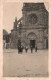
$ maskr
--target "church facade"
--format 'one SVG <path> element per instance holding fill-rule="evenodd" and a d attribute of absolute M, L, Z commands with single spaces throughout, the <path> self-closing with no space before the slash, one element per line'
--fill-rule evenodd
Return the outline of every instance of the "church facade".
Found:
<path fill-rule="evenodd" d="M 45 7 L 44 3 L 24 3 L 23 5 L 22 12 L 22 16 L 18 21 L 16 17 L 15 20 L 13 28 L 11 31 L 11 45 L 10 43 L 11 48 L 17 48 L 19 46 L 24 46 L 22 47 L 28 46 L 30 48 L 31 45 L 34 49 L 36 45 L 38 49 L 44 49 L 48 48 L 48 12 Z"/>

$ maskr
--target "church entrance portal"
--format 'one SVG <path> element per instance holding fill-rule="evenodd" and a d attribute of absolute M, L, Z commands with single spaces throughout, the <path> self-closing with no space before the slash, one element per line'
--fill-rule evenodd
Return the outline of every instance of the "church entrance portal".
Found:
<path fill-rule="evenodd" d="M 35 40 L 30 40 L 30 47 L 33 46 L 31 47 L 35 48 Z"/>
<path fill-rule="evenodd" d="M 29 46 L 30 45 L 31 48 L 31 45 L 34 49 L 35 47 L 35 43 L 37 42 L 35 42 L 37 37 L 35 33 L 34 32 L 30 32 L 27 37 L 30 42 Z"/>

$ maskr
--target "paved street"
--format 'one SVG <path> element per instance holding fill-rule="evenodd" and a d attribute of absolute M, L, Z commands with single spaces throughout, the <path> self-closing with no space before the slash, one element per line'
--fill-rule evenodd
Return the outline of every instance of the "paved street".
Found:
<path fill-rule="evenodd" d="M 16 49 L 6 49 L 8 50 L 4 49 L 3 54 L 3 59 L 4 65 L 3 72 L 3 76 L 8 77 L 44 77 L 48 76 L 48 51 L 46 50 L 38 50 L 37 54 L 34 50 L 32 54 L 31 53 L 30 49 L 27 54 L 24 50 L 22 54 L 18 54 L 18 50 Z"/>

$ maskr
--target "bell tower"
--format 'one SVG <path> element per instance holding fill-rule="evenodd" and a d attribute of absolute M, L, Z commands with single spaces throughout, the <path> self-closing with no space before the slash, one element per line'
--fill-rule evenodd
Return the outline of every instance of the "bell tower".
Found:
<path fill-rule="evenodd" d="M 24 26 L 22 27 L 23 28 L 23 32 L 22 33 L 23 36 L 22 37 L 24 41 L 27 41 L 25 43 L 28 44 L 30 46 L 30 39 L 28 39 L 29 36 L 28 36 L 30 34 L 30 36 L 34 37 L 30 33 L 32 33 L 36 35 L 36 40 L 35 40 L 35 43 L 36 45 L 35 46 L 37 46 L 39 49 L 44 49 L 44 45 L 46 44 L 44 42 L 45 42 L 44 35 L 45 33 L 44 32 L 45 32 L 45 30 L 48 28 L 48 11 L 46 9 L 44 3 L 25 3 L 23 4 L 22 14 L 23 14 L 22 26 Z M 23 35 L 23 32 L 24 32 L 24 35 Z M 24 38 L 24 36 L 27 36 Z M 31 41 L 32 41 L 32 38 Z M 35 36 L 34 36 L 35 37 Z M 31 37 L 30 38 L 31 38 Z M 24 39 L 25 39 L 25 40 Z"/>
<path fill-rule="evenodd" d="M 23 28 L 34 28 L 43 27 L 45 23 L 45 26 L 49 25 L 48 24 L 48 16 L 47 15 L 48 13 L 45 7 L 44 3 L 24 3 L 22 11 L 23 15 Z M 38 25 L 39 25 L 39 26 L 38 27 Z M 41 27 L 41 25 L 42 25 L 42 26 Z"/>

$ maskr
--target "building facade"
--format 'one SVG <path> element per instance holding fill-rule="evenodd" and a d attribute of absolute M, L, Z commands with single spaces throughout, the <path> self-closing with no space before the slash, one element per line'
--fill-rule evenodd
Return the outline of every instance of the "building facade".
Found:
<path fill-rule="evenodd" d="M 48 12 L 45 7 L 44 3 L 24 3 L 23 5 L 22 12 L 22 16 L 18 21 L 16 17 L 15 20 L 13 28 L 11 31 L 11 48 L 17 48 L 19 44 L 21 46 L 22 44 L 23 47 L 28 46 L 30 48 L 31 45 L 34 49 L 37 45 L 38 50 L 39 49 L 44 49 L 48 48 Z"/>

